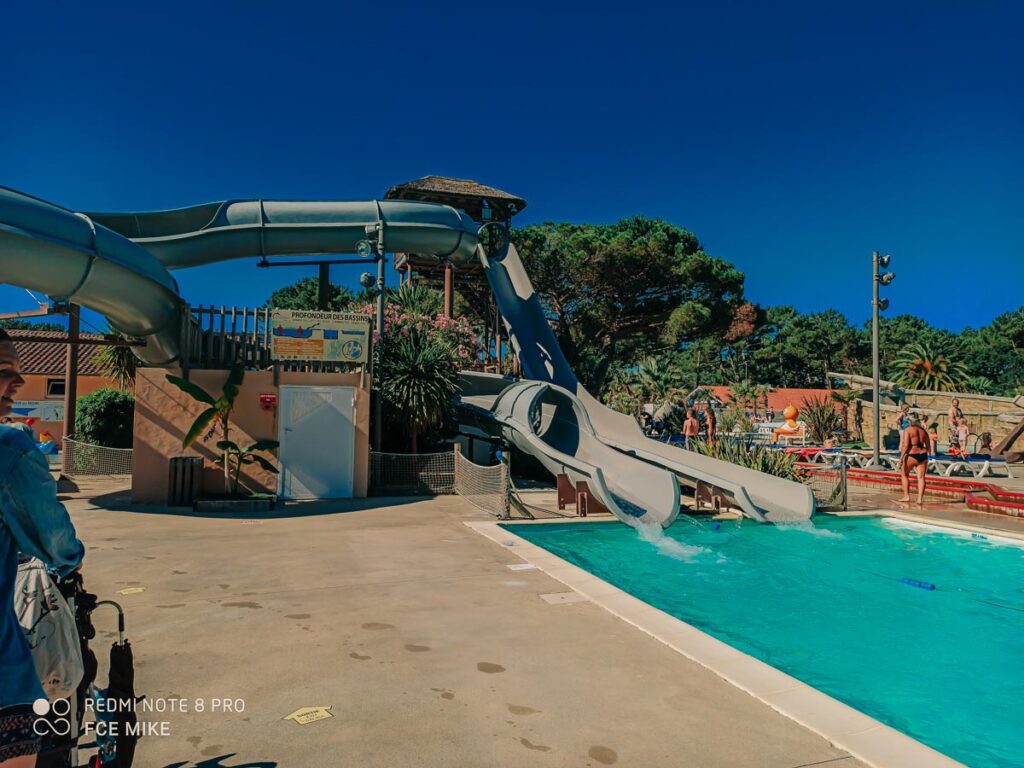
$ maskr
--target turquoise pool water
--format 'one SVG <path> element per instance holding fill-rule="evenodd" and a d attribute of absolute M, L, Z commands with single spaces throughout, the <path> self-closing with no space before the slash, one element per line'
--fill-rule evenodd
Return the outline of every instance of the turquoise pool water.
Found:
<path fill-rule="evenodd" d="M 1024 548 L 1014 543 L 881 519 L 816 518 L 814 526 L 788 527 L 725 523 L 718 531 L 677 522 L 659 544 L 642 540 L 634 529 L 620 523 L 529 525 L 508 525 L 509 530 L 680 619 L 970 766 L 1024 766 Z M 905 583 L 901 579 L 936 585 L 934 591 Z"/>

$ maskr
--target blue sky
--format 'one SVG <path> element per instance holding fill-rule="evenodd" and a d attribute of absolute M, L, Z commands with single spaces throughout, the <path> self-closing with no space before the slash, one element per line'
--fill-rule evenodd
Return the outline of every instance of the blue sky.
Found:
<path fill-rule="evenodd" d="M 0 60 L 0 183 L 78 210 L 141 210 L 174 207 L 232 197 L 370 199 L 397 183 L 431 173 L 472 178 L 512 191 L 530 202 L 518 224 L 552 221 L 609 222 L 634 214 L 661 217 L 696 232 L 709 252 L 732 261 L 747 274 L 747 296 L 760 304 L 790 303 L 807 312 L 835 307 L 860 324 L 868 317 L 872 249 L 893 254 L 892 312 L 911 312 L 950 329 L 982 324 L 1024 302 L 1024 56 L 1019 41 L 1024 6 L 1011 3 L 687 3 L 661 8 L 587 3 L 501 4 L 307 4 L 298 3 L 50 4 L 43 12 L 23 3 L 6 9 Z M 306 272 L 256 269 L 248 261 L 176 273 L 186 298 L 195 303 L 253 304 L 264 300 L 277 283 Z M 0 309 L 24 308 L 32 303 L 23 290 L 0 286 Z"/>

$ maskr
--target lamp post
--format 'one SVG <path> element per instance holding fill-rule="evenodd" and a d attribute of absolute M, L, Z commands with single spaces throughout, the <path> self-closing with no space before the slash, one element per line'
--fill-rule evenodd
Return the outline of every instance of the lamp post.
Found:
<path fill-rule="evenodd" d="M 365 229 L 367 239 L 359 242 L 357 246 L 357 253 L 364 258 L 373 255 L 377 265 L 377 273 L 376 282 L 377 292 L 375 312 L 375 325 L 379 340 L 383 338 L 384 327 L 385 285 L 385 249 L 383 220 L 379 220 L 375 225 L 368 225 Z M 378 387 L 377 397 L 374 402 L 374 433 L 373 446 L 376 451 L 382 451 L 382 404 Z M 375 379 L 379 372 L 374 369 L 373 374 Z"/>
<path fill-rule="evenodd" d="M 872 299 L 872 352 L 873 374 L 873 414 L 874 418 L 873 455 L 870 468 L 875 469 L 886 468 L 881 464 L 880 455 L 881 440 L 880 377 L 880 343 L 879 312 L 887 309 L 889 305 L 888 299 L 879 297 L 879 287 L 890 285 L 895 276 L 892 272 L 881 272 L 889 266 L 891 259 L 890 255 L 880 256 L 878 251 L 874 251 L 872 255 L 873 294 Z"/>

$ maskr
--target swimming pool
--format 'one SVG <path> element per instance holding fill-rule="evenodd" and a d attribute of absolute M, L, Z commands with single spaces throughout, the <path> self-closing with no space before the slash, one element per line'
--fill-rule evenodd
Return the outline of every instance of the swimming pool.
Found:
<path fill-rule="evenodd" d="M 676 523 L 659 544 L 641 540 L 633 529 L 619 523 L 507 525 L 508 530 L 668 613 L 960 761 L 973 766 L 1019 766 L 1024 764 L 1024 735 L 1019 710 L 1024 698 L 1024 543 L 887 519 L 816 518 L 814 525 L 794 527 L 723 524 L 719 530 Z"/>

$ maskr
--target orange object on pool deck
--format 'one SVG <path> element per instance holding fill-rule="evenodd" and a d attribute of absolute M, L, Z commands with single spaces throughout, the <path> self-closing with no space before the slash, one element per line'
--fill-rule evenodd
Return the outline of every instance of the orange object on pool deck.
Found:
<path fill-rule="evenodd" d="M 775 429 L 773 433 L 773 441 L 778 443 L 780 437 L 797 437 L 802 436 L 803 432 L 802 428 L 795 419 L 799 413 L 798 409 L 790 405 L 783 410 L 783 415 L 786 420 L 785 424 Z"/>

